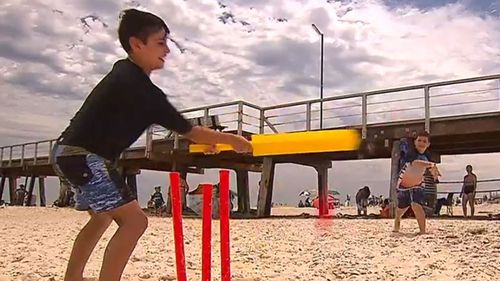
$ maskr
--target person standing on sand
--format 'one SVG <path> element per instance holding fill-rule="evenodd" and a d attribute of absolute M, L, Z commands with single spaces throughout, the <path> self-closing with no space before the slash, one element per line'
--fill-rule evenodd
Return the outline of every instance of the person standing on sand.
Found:
<path fill-rule="evenodd" d="M 471 217 L 475 216 L 474 215 L 475 209 L 475 199 L 477 184 L 477 177 L 472 171 L 473 169 L 471 165 L 467 165 L 466 168 L 467 174 L 468 175 L 464 176 L 462 188 L 460 195 L 462 199 L 462 203 L 463 213 L 464 217 L 467 217 L 467 203 L 469 203 L 471 211 Z"/>
<path fill-rule="evenodd" d="M 27 192 L 24 184 L 20 184 L 15 193 L 15 200 L 14 205 L 21 206 L 23 206 L 26 198 Z"/>
<path fill-rule="evenodd" d="M 401 219 L 408 209 L 411 207 L 414 213 L 419 226 L 420 234 L 424 234 L 426 231 L 426 217 L 425 212 L 422 206 L 424 202 L 424 173 L 426 169 L 431 169 L 431 173 L 435 178 L 440 174 L 434 163 L 429 162 L 429 155 L 427 150 L 430 145 L 430 135 L 426 132 L 422 132 L 417 134 L 414 142 L 415 148 L 405 155 L 404 164 L 400 172 L 396 187 L 397 191 L 397 210 L 394 223 L 394 232 L 399 232 Z M 419 164 L 422 168 L 422 173 L 417 175 L 409 174 L 404 177 L 406 172 L 410 169 L 410 165 L 415 165 L 415 169 Z M 406 186 L 404 185 L 410 182 L 410 186 Z M 405 179 L 407 178 L 412 178 L 409 180 Z"/>
<path fill-rule="evenodd" d="M 358 216 L 362 216 L 360 215 L 362 214 L 366 216 L 367 214 L 368 199 L 370 196 L 371 192 L 369 187 L 367 186 L 362 187 L 364 188 L 359 189 L 357 193 L 356 194 L 356 200 L 357 210 Z"/>
<path fill-rule="evenodd" d="M 163 196 L 161 192 L 161 186 L 155 186 L 155 191 L 156 192 L 152 193 L 150 200 L 154 202 L 155 208 L 157 210 L 161 208 L 165 203 Z"/>
<path fill-rule="evenodd" d="M 230 144 L 236 153 L 252 153 L 252 144 L 242 136 L 220 132 L 199 126 L 194 126 L 184 118 L 170 102 L 164 92 L 150 80 L 150 76 L 152 72 L 163 68 L 170 50 L 167 44 L 170 32 L 165 22 L 159 17 L 151 13 L 128 8 L 121 13 L 118 31 L 118 40 L 128 56 L 115 62 L 110 71 L 95 87 L 57 140 L 51 155 L 54 170 L 59 177 L 67 179 L 75 191 L 75 209 L 90 212 L 90 220 L 80 231 L 74 242 L 63 281 L 82 281 L 86 264 L 101 237 L 113 221 L 117 223 L 118 228 L 108 243 L 104 255 L 99 277 L 99 281 L 116 281 L 120 280 L 129 258 L 148 225 L 147 217 L 139 205 L 135 194 L 125 182 L 117 166 L 117 162 L 122 152 L 132 145 L 150 125 L 156 124 L 178 134 L 195 143 L 209 144 L 214 148 L 216 144 Z"/>

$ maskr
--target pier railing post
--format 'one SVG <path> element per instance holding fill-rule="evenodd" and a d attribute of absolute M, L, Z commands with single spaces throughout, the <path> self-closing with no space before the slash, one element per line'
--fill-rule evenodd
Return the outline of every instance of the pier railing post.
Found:
<path fill-rule="evenodd" d="M 311 102 L 307 102 L 306 105 L 306 131 L 310 131 L 311 129 L 311 110 L 312 104 Z"/>
<path fill-rule="evenodd" d="M 259 128 L 259 132 L 260 134 L 264 134 L 265 120 L 265 109 L 260 109 L 260 115 L 259 122 L 260 120 Z"/>
<path fill-rule="evenodd" d="M 205 108 L 204 111 L 204 121 L 203 119 L 204 126 L 207 126 L 208 128 L 209 120 L 209 108 Z"/>
<path fill-rule="evenodd" d="M 367 113 L 368 115 L 367 108 L 367 95 L 365 94 L 363 95 L 362 96 L 362 139 L 366 139 L 367 133 Z"/>
<path fill-rule="evenodd" d="M 21 164 L 19 165 L 23 166 L 24 164 L 25 148 L 26 145 L 24 143 L 21 147 Z"/>
<path fill-rule="evenodd" d="M 425 113 L 425 132 L 426 130 L 429 134 L 430 132 L 430 90 L 429 86 L 425 86 L 424 89 L 424 95 Z"/>
<path fill-rule="evenodd" d="M 9 162 L 8 166 L 11 167 L 12 165 L 13 150 L 13 146 L 8 147 L 10 148 L 9 157 Z"/>
<path fill-rule="evenodd" d="M 146 142 L 145 157 L 148 158 L 151 156 L 152 149 L 153 133 L 153 126 L 149 126 L 146 132 Z"/>
<path fill-rule="evenodd" d="M 179 147 L 179 137 L 178 133 L 174 133 L 174 149 L 178 149 Z"/>
<path fill-rule="evenodd" d="M 38 144 L 40 143 L 36 142 L 35 144 L 34 157 L 33 162 L 35 166 L 37 164 L 38 148 Z M 50 159 L 50 154 L 49 157 Z"/>
<path fill-rule="evenodd" d="M 51 158 L 54 142 L 54 140 L 50 140 L 49 143 L 49 152 L 48 163 L 51 164 L 52 164 L 52 156 Z"/>
<path fill-rule="evenodd" d="M 238 122 L 237 133 L 238 135 L 242 135 L 243 127 L 243 103 L 244 102 L 240 101 L 238 103 Z"/>

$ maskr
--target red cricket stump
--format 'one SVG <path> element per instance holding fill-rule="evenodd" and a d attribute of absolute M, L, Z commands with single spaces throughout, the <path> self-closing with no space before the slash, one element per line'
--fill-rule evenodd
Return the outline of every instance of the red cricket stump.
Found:
<path fill-rule="evenodd" d="M 229 197 L 230 199 L 229 186 L 229 170 L 219 170 L 220 182 L 219 190 L 220 204 L 220 214 L 221 256 L 221 281 L 231 281 L 230 262 L 230 242 L 229 244 L 230 235 L 229 228 L 230 206 Z"/>
<path fill-rule="evenodd" d="M 170 187 L 172 206 L 172 212 L 174 233 L 175 251 L 176 258 L 177 280 L 180 281 L 187 281 L 187 278 L 185 265 L 185 261 L 184 242 L 183 237 L 182 214 L 182 207 L 180 191 L 180 174 L 177 172 L 171 172 L 170 175 Z"/>
<path fill-rule="evenodd" d="M 211 250 L 211 241 L 212 233 L 211 229 L 212 225 L 212 184 L 202 184 L 203 191 L 203 198 L 202 231 L 202 281 L 211 281 L 211 257 L 212 259 Z"/>

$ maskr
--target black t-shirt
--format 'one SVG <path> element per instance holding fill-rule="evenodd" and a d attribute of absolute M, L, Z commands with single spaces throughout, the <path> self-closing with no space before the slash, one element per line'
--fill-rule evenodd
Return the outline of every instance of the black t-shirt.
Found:
<path fill-rule="evenodd" d="M 171 104 L 164 93 L 155 85 L 139 66 L 128 59 L 123 59 L 116 62 L 111 70 L 94 88 L 61 136 L 58 141 L 62 144 L 78 146 L 112 161 L 117 159 L 119 155 L 139 138 L 146 128 L 153 124 L 157 124 L 183 135 L 190 131 L 192 126 Z"/>

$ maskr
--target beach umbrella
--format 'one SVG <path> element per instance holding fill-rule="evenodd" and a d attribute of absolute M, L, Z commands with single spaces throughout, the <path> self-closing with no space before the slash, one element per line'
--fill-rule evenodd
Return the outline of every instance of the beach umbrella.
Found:
<path fill-rule="evenodd" d="M 308 191 L 302 191 L 299 195 L 299 196 L 310 197 L 311 195 L 312 194 Z"/>

